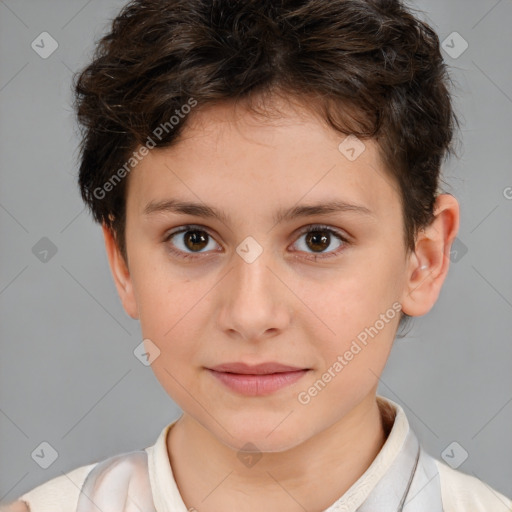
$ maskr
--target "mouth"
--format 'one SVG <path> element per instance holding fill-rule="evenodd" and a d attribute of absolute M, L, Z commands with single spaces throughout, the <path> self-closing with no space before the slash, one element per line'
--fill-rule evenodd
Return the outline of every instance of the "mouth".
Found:
<path fill-rule="evenodd" d="M 229 363 L 220 365 L 210 368 L 206 368 L 211 375 L 231 390 L 243 395 L 250 396 L 259 396 L 271 394 L 283 388 L 291 385 L 299 380 L 310 371 L 310 368 L 303 368 L 271 362 L 257 365 L 248 365 L 244 363 Z"/>
<path fill-rule="evenodd" d="M 310 369 L 297 366 L 286 365 L 276 362 L 266 362 L 255 365 L 251 365 L 241 362 L 234 362 L 230 363 L 227 363 L 208 368 L 215 371 L 251 375 L 263 375 L 277 373 L 281 373 L 305 370 Z"/>

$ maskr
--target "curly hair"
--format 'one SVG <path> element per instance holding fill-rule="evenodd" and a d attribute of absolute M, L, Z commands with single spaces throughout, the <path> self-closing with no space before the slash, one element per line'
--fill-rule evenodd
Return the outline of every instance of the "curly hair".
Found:
<path fill-rule="evenodd" d="M 131 0 L 112 22 L 109 32 L 98 41 L 92 62 L 74 77 L 75 111 L 81 130 L 79 181 L 81 195 L 96 221 L 109 227 L 126 261 L 125 230 L 126 162 L 134 157 L 134 151 L 151 139 L 153 146 L 166 147 L 176 142 L 189 117 L 181 115 L 178 123 L 169 122 L 188 105 L 196 105 L 192 115 L 205 105 L 228 100 L 243 101 L 254 109 L 253 100 L 278 94 L 303 100 L 330 126 L 341 133 L 376 140 L 386 170 L 399 187 L 404 224 L 403 240 L 408 251 L 414 250 L 417 232 L 432 222 L 443 158 L 454 152 L 452 140 L 457 121 L 449 91 L 450 79 L 440 51 L 439 39 L 431 27 L 417 17 L 400 0 Z"/>

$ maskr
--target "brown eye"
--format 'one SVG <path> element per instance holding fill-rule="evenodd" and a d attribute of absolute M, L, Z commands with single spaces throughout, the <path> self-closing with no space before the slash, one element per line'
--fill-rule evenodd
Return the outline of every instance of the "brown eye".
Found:
<path fill-rule="evenodd" d="M 168 246 L 170 252 L 182 258 L 192 258 L 196 257 L 194 253 L 198 253 L 198 256 L 207 249 L 215 249 L 215 244 L 210 242 L 214 240 L 209 233 L 200 227 L 188 226 L 183 226 L 182 228 L 166 235 L 164 241 Z M 209 245 L 213 245 L 213 247 L 209 247 Z"/>
<path fill-rule="evenodd" d="M 326 236 L 325 231 L 311 231 L 306 234 L 306 244 L 316 252 L 321 252 L 328 248 L 330 241 L 331 236 L 327 234 Z"/>
<path fill-rule="evenodd" d="M 303 244 L 297 243 L 299 250 L 312 255 L 311 257 L 306 256 L 306 259 L 313 259 L 315 260 L 338 255 L 342 251 L 345 246 L 349 244 L 349 240 L 336 230 L 333 229 L 326 226 L 311 226 L 300 235 L 299 239 L 304 236 L 305 236 Z M 338 245 L 336 245 L 335 241 L 338 241 Z M 331 247 L 331 250 L 327 250 Z"/>
<path fill-rule="evenodd" d="M 183 240 L 184 244 L 187 248 L 193 251 L 199 251 L 203 249 L 207 244 L 207 237 L 209 236 L 206 232 L 197 230 L 191 231 L 186 231 Z"/>

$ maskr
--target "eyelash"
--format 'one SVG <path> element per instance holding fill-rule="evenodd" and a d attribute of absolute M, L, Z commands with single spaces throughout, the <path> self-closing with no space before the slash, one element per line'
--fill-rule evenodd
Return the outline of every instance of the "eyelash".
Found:
<path fill-rule="evenodd" d="M 316 261 L 319 259 L 323 259 L 336 256 L 342 251 L 343 251 L 345 246 L 349 245 L 350 241 L 338 231 L 325 225 L 312 225 L 298 234 L 298 238 L 311 232 L 323 231 L 331 233 L 343 243 L 339 248 L 332 252 L 321 254 L 314 254 L 305 258 L 309 260 Z M 190 231 L 202 231 L 208 234 L 209 237 L 214 238 L 205 227 L 197 225 L 183 225 L 180 229 L 166 234 L 163 241 L 166 244 L 176 235 Z M 170 246 L 168 249 L 172 254 L 184 259 L 195 259 L 200 258 L 202 253 L 190 254 L 192 253 L 185 253 Z"/>

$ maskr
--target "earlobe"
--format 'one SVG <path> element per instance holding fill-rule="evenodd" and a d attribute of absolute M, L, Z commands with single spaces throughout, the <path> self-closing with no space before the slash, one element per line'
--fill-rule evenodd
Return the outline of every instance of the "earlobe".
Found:
<path fill-rule="evenodd" d="M 134 319 L 139 319 L 138 309 L 132 283 L 132 279 L 126 262 L 121 254 L 115 239 L 110 229 L 103 223 L 102 228 L 105 244 L 106 251 L 115 285 L 124 308 L 127 314 Z"/>
<path fill-rule="evenodd" d="M 421 316 L 429 312 L 437 300 L 449 269 L 451 245 L 457 234 L 459 226 L 459 206 L 457 200 L 449 194 L 442 194 L 437 197 L 434 213 L 435 217 L 430 225 L 418 233 L 415 250 L 409 258 L 406 283 L 401 303 L 403 311 L 410 316 Z"/>

